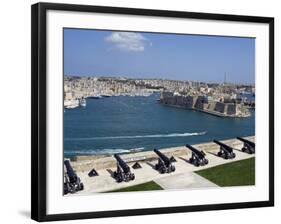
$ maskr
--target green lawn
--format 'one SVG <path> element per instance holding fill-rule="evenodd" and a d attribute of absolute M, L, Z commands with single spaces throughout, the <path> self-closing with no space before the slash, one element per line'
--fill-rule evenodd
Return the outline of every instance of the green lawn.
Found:
<path fill-rule="evenodd" d="M 115 190 L 111 191 L 108 192 L 122 192 L 139 191 L 144 191 L 159 190 L 163 190 L 160 186 L 153 181 L 152 181 L 145 183 L 141 184 L 128 187 Z"/>
<path fill-rule="evenodd" d="M 197 171 L 195 172 L 198 174 L 207 179 L 220 186 L 238 186 L 251 185 L 255 185 L 255 159 L 254 157 L 252 158 L 238 161 L 226 164 L 203 170 Z"/>

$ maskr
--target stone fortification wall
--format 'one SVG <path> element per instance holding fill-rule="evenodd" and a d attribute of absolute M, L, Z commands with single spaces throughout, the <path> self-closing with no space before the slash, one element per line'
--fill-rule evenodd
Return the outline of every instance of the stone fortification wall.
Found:
<path fill-rule="evenodd" d="M 208 102 L 208 100 L 205 96 L 175 95 L 173 93 L 169 92 L 162 92 L 161 95 L 160 102 L 163 104 L 172 106 L 176 106 L 188 109 L 194 109 L 202 111 L 209 113 L 211 113 L 218 116 L 235 116 L 240 113 L 239 112 L 240 108 L 239 105 L 233 103 L 229 103 L 212 101 Z"/>
<path fill-rule="evenodd" d="M 214 110 L 221 113 L 225 113 L 225 103 L 217 102 L 216 101 L 215 108 Z"/>
<path fill-rule="evenodd" d="M 89 171 L 94 168 L 97 170 L 104 169 L 116 169 L 116 161 L 113 156 L 78 156 L 71 163 L 75 171 L 89 172 Z M 131 165 L 136 161 L 151 161 L 157 159 L 157 155 L 151 150 L 151 151 L 138 152 L 125 154 L 122 155 L 122 158 Z M 190 156 L 191 152 L 184 146 L 179 146 L 181 147 L 176 147 L 164 149 L 160 149 L 165 155 L 169 157 L 174 156 L 180 157 L 186 155 Z M 215 153 L 219 150 L 219 146 L 212 142 L 205 143 L 192 145 L 200 150 L 204 150 L 206 152 L 211 152 Z M 222 142 L 232 147 L 238 149 L 242 149 L 243 143 L 236 139 L 231 139 L 222 141 Z M 245 139 L 255 142 L 255 137 L 251 136 L 249 137 L 245 137 Z"/>

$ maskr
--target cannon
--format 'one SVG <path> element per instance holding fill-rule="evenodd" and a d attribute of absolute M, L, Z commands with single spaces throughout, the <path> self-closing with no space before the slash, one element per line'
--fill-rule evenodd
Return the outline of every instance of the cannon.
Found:
<path fill-rule="evenodd" d="M 235 158 L 236 155 L 235 154 L 233 151 L 233 148 L 219 141 L 215 140 L 212 142 L 214 142 L 220 146 L 220 150 L 217 154 L 218 156 L 223 158 L 226 159 L 231 159 Z"/>
<path fill-rule="evenodd" d="M 117 169 L 113 174 L 113 176 L 116 180 L 119 183 L 123 181 L 127 182 L 135 179 L 135 176 L 132 172 L 131 174 L 130 168 L 127 164 L 118 154 L 114 154 L 114 156 L 117 161 Z"/>
<path fill-rule="evenodd" d="M 154 152 L 158 155 L 159 159 L 158 157 L 158 162 L 155 166 L 155 169 L 159 171 L 161 174 L 166 173 L 174 172 L 175 170 L 175 166 L 173 165 L 171 160 L 166 156 L 158 150 L 156 149 L 154 149 Z"/>
<path fill-rule="evenodd" d="M 66 172 L 64 176 L 64 194 L 71 193 L 75 193 L 84 189 L 84 186 L 80 179 L 75 172 L 72 167 L 69 160 L 65 160 L 64 163 L 64 167 L 65 165 Z"/>
<path fill-rule="evenodd" d="M 64 193 L 63 194 L 65 195 L 69 193 L 70 192 L 69 181 L 65 173 L 64 175 L 64 186 L 63 184 L 64 188 Z"/>
<path fill-rule="evenodd" d="M 200 151 L 192 146 L 188 144 L 186 144 L 186 147 L 192 151 L 192 155 L 190 159 L 189 158 L 189 162 L 197 167 L 199 166 L 203 166 L 208 164 L 208 160 L 205 157 L 206 154 L 202 151 Z"/>
<path fill-rule="evenodd" d="M 245 152 L 249 154 L 254 154 L 255 152 L 255 143 L 243 138 L 239 137 L 236 138 L 244 143 L 242 150 L 241 148 L 242 152 Z"/>

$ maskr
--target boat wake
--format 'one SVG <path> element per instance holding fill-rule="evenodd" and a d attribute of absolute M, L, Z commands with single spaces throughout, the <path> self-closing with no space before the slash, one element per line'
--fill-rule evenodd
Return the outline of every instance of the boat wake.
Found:
<path fill-rule="evenodd" d="M 128 139 L 147 138 L 164 138 L 181 137 L 196 136 L 200 135 L 204 135 L 208 132 L 204 131 L 202 132 L 184 133 L 179 133 L 163 134 L 145 135 L 127 136 L 115 136 L 97 137 L 79 138 L 66 138 L 63 140 L 68 141 L 83 141 L 100 140 L 119 139 Z"/>
<path fill-rule="evenodd" d="M 86 150 L 81 150 L 65 151 L 64 153 L 66 156 L 75 154 L 76 155 L 110 155 L 118 153 L 126 153 L 139 152 L 144 150 L 143 146 L 138 148 L 126 149 L 117 149 L 119 148 L 113 149 L 115 148 L 109 149 L 104 149 Z"/>

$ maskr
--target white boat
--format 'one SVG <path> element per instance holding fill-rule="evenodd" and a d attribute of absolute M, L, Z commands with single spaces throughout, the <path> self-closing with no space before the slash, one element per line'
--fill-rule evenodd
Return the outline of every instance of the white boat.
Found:
<path fill-rule="evenodd" d="M 86 99 L 85 98 L 81 98 L 79 101 L 79 105 L 83 107 L 86 107 Z"/>

